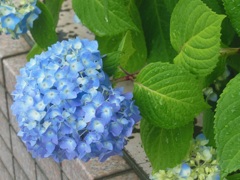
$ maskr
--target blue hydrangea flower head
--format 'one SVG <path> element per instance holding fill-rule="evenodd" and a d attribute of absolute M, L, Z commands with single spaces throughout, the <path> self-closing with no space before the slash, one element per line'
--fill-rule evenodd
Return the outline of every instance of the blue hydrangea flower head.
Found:
<path fill-rule="evenodd" d="M 20 76 L 17 77 L 17 82 L 13 94 L 14 102 L 11 108 L 17 119 L 20 129 L 19 135 L 33 156 L 42 158 L 49 157 L 59 162 L 65 159 L 73 159 L 78 158 L 87 162 L 90 158 L 98 157 L 100 161 L 104 161 L 109 157 L 115 155 L 121 155 L 126 141 L 126 137 L 130 136 L 132 132 L 134 124 L 140 120 L 139 110 L 134 104 L 131 93 L 124 93 L 122 88 L 113 89 L 108 77 L 102 70 L 102 61 L 97 42 L 77 38 L 66 41 L 58 42 L 50 47 L 40 55 L 37 55 L 27 63 L 25 67 L 20 70 Z"/>
<path fill-rule="evenodd" d="M 0 4 L 0 33 L 2 32 L 6 34 L 11 34 L 13 38 L 18 38 L 19 35 L 24 34 L 28 31 L 28 29 L 33 27 L 33 21 L 38 18 L 38 16 L 41 12 L 41 11 L 36 5 L 37 0 L 28 0 L 22 1 L 22 3 L 17 7 L 16 8 L 14 3 L 10 0 L 5 0 L 7 1 L 1 1 Z"/>

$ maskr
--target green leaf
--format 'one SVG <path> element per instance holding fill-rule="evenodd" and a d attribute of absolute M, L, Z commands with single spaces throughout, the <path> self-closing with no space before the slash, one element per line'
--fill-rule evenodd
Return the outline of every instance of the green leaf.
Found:
<path fill-rule="evenodd" d="M 110 76 L 112 76 L 116 71 L 119 65 L 119 60 L 118 62 L 120 54 L 119 52 L 111 52 L 113 53 L 108 53 L 106 57 L 106 58 L 103 59 L 104 61 L 103 60 L 104 64 L 103 62 L 104 66 L 103 65 L 104 72 L 105 72 Z"/>
<path fill-rule="evenodd" d="M 177 165 L 181 163 L 186 156 L 189 151 L 192 139 L 193 131 L 193 124 L 191 123 L 182 127 L 174 129 L 165 129 L 154 126 L 144 119 L 141 120 L 140 129 L 141 137 L 144 149 L 151 163 L 154 172 L 156 172 L 160 169 L 172 168 Z"/>
<path fill-rule="evenodd" d="M 121 52 L 122 56 L 120 58 L 120 62 L 121 66 L 126 67 L 128 65 L 127 60 L 128 60 L 133 56 L 136 51 L 137 50 L 133 47 L 133 43 L 132 34 L 130 31 L 127 31 L 122 40 L 119 47 L 119 51 Z M 138 64 L 137 62 L 136 64 Z"/>
<path fill-rule="evenodd" d="M 59 17 L 59 13 L 61 9 L 62 4 L 64 0 L 45 0 L 45 4 L 49 11 L 52 15 L 54 23 L 54 26 L 55 28 L 58 22 Z"/>
<path fill-rule="evenodd" d="M 138 8 L 141 6 L 143 0 L 135 0 L 135 3 Z"/>
<path fill-rule="evenodd" d="M 78 17 L 80 18 L 82 23 L 88 27 L 95 35 L 100 36 L 111 36 L 116 35 L 130 29 L 133 30 L 138 30 L 136 26 L 131 19 L 129 14 L 124 0 L 117 0 L 119 1 L 111 0 L 74 0 L 72 1 L 73 5 L 73 8 Z"/>
<path fill-rule="evenodd" d="M 231 25 L 230 21 L 228 17 L 227 17 L 223 20 L 222 25 L 221 35 L 222 43 L 223 43 L 227 46 L 229 46 L 233 39 L 235 34 L 236 34 L 232 26 Z M 223 5 L 222 0 L 202 0 L 208 7 L 218 14 L 225 14 L 225 11 Z"/>
<path fill-rule="evenodd" d="M 203 111 L 203 132 L 207 139 L 209 140 L 208 145 L 215 147 L 216 147 L 216 146 L 214 138 L 214 114 L 211 109 L 210 109 Z"/>
<path fill-rule="evenodd" d="M 117 49 L 113 48 L 112 47 L 112 52 L 106 54 L 108 58 L 104 61 L 104 66 L 107 70 L 109 72 L 114 73 L 114 78 L 120 77 L 125 75 L 117 68 L 120 66 L 125 70 L 130 73 L 133 73 L 139 70 L 145 65 L 146 57 L 146 48 L 144 38 L 142 34 L 137 32 L 131 31 L 127 31 L 122 37 L 121 41 Z M 107 39 L 104 37 L 100 39 Z M 112 38 L 115 39 L 120 39 L 118 38 Z M 109 43 L 112 44 L 111 42 Z"/>
<path fill-rule="evenodd" d="M 34 21 L 33 26 L 34 27 L 30 29 L 32 35 L 37 44 L 43 49 L 47 49 L 47 47 L 53 44 L 57 41 L 57 36 L 55 30 L 53 18 L 51 14 L 47 8 L 44 4 L 38 1 L 37 4 L 37 5 L 41 10 L 42 11 L 38 18 Z"/>
<path fill-rule="evenodd" d="M 170 12 L 168 12 L 164 3 L 165 2 L 168 6 L 171 9 L 176 1 L 170 0 L 172 1 L 168 1 L 150 0 L 144 0 L 141 5 L 140 9 L 143 26 L 148 52 L 148 62 L 154 62 L 158 61 L 167 62 L 171 62 L 176 55 L 176 53 L 172 47 L 170 41 L 169 33 L 170 31 L 170 24 L 169 26 L 170 18 Z"/>
<path fill-rule="evenodd" d="M 238 54 L 228 57 L 227 62 L 228 65 L 235 70 L 235 71 L 240 72 L 240 54 Z"/>
<path fill-rule="evenodd" d="M 120 59 L 119 58 L 120 65 L 122 68 L 131 73 L 133 73 L 135 72 L 145 65 L 146 55 L 146 48 L 144 42 L 143 36 L 142 35 L 132 31 L 128 31 L 124 36 L 121 43 L 120 44 L 118 51 L 121 52 Z"/>
<path fill-rule="evenodd" d="M 215 135 L 217 150 L 218 159 L 219 159 L 220 168 L 222 172 L 222 177 L 224 177 L 228 174 L 237 170 L 240 168 L 240 113 L 239 109 L 240 103 L 240 74 L 239 74 L 229 82 L 221 95 L 220 99 L 218 100 L 217 105 L 215 117 L 215 125 L 214 127 L 215 131 Z"/>
<path fill-rule="evenodd" d="M 96 38 L 99 44 L 99 49 L 102 55 L 107 57 L 103 58 L 103 68 L 106 73 L 110 76 L 111 76 L 114 74 L 118 67 L 120 63 L 119 61 L 119 57 L 121 54 L 122 53 L 118 51 L 118 48 L 122 38 L 122 33 L 121 35 L 113 36 L 107 36 L 101 37 L 97 36 Z"/>
<path fill-rule="evenodd" d="M 221 29 L 221 23 L 225 16 L 221 15 L 218 15 L 212 11 L 200 0 L 180 0 L 178 4 L 176 5 L 171 17 L 170 30 L 170 36 L 171 42 L 174 48 L 179 54 L 174 60 L 174 64 L 175 63 L 180 65 L 192 73 L 199 77 L 204 77 L 211 73 L 216 66 L 218 62 L 218 57 L 220 53 L 220 49 L 221 35 L 220 33 Z"/>
<path fill-rule="evenodd" d="M 224 13 L 224 11 L 221 0 L 210 0 L 212 1 L 206 0 L 202 0 L 203 4 L 204 3 L 211 9 L 215 12 L 219 14 Z"/>
<path fill-rule="evenodd" d="M 120 58 L 120 64 L 122 68 L 131 73 L 133 73 L 139 70 L 145 65 L 147 57 L 147 51 L 144 34 L 142 27 L 142 25 L 140 15 L 135 3 L 135 0 L 129 0 L 127 5 L 130 16 L 135 24 L 139 30 L 140 31 L 133 31 L 133 30 L 126 32 L 125 37 L 124 35 L 125 40 L 122 40 L 123 44 L 120 44 L 120 49 L 118 50 L 122 52 L 121 60 Z"/>
<path fill-rule="evenodd" d="M 240 1 L 236 0 L 237 1 L 233 0 L 231 1 L 229 0 L 223 0 L 224 7 L 226 11 L 226 13 L 228 16 L 232 24 L 232 25 L 235 29 L 238 35 L 240 36 L 240 19 L 239 21 L 240 13 Z"/>
<path fill-rule="evenodd" d="M 27 55 L 27 60 L 30 61 L 30 59 L 34 57 L 35 55 L 39 54 L 43 51 L 41 47 L 40 47 L 36 44 L 34 44 L 34 45 L 30 51 Z"/>
<path fill-rule="evenodd" d="M 165 6 L 170 14 L 171 14 L 175 6 L 179 0 L 163 0 L 165 5 Z"/>
<path fill-rule="evenodd" d="M 110 52 L 114 52 L 117 51 L 123 35 L 121 33 L 120 35 L 112 36 L 106 36 L 102 37 L 96 36 L 96 40 L 97 40 L 99 45 L 99 49 L 102 55 L 104 55 Z"/>
<path fill-rule="evenodd" d="M 227 65 L 228 65 L 234 70 L 238 73 L 239 71 L 240 73 L 240 48 L 238 52 L 238 53 L 233 54 L 227 57 Z M 240 47 L 240 37 L 239 37 L 236 35 L 231 45 L 233 47 Z"/>
<path fill-rule="evenodd" d="M 240 173 L 232 175 L 231 175 L 227 177 L 227 180 L 240 180 Z"/>
<path fill-rule="evenodd" d="M 135 24 L 141 31 L 136 31 L 130 30 L 115 36 L 111 36 L 97 37 L 99 42 L 100 52 L 107 54 L 107 58 L 104 61 L 104 67 L 111 76 L 113 72 L 115 77 L 122 76 L 122 72 L 119 71 L 118 66 L 120 66 L 124 69 L 130 73 L 136 72 L 145 65 L 147 55 L 145 41 L 141 25 L 141 22 L 137 7 L 134 2 L 134 0 L 129 0 L 127 7 L 128 11 Z"/>
<path fill-rule="evenodd" d="M 185 125 L 193 120 L 195 116 L 199 114 L 203 109 L 207 107 L 203 99 L 202 90 L 199 86 L 197 81 L 194 76 L 182 68 L 176 65 L 166 63 L 156 62 L 148 65 L 144 68 L 141 71 L 138 75 L 136 80 L 134 84 L 134 97 L 138 106 L 139 106 L 141 114 L 144 118 L 153 124 L 162 128 L 171 129 Z"/>

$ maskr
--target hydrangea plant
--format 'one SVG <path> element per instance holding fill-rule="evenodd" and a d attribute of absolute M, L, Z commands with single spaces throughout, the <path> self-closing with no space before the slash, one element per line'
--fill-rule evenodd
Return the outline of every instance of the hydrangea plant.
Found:
<path fill-rule="evenodd" d="M 59 42 L 55 31 L 61 7 L 63 0 L 57 0 L 31 1 L 31 10 L 23 13 L 36 12 L 26 25 L 21 25 L 20 15 L 15 15 L 19 11 L 5 0 L 1 4 L 1 31 L 13 34 L 16 38 L 15 30 L 32 26 L 32 19 L 36 18 L 30 31 L 35 43 L 27 57 L 30 61 L 21 71 L 14 93 L 15 101 L 12 108 L 17 117 L 21 130 L 19 134 L 29 150 L 37 157 L 51 157 L 58 161 L 69 159 L 79 158 L 85 161 L 93 157 L 99 157 L 102 162 L 109 156 L 120 153 L 125 143 L 125 138 L 130 135 L 133 126 L 140 118 L 138 109 L 134 104 L 138 105 L 142 118 L 140 125 L 140 131 L 143 147 L 155 173 L 160 171 L 159 175 L 177 175 L 184 179 L 195 178 L 216 178 L 239 179 L 240 175 L 239 151 L 240 113 L 239 108 L 240 82 L 240 47 L 240 10 L 239 1 L 219 0 L 157 0 L 153 1 L 147 0 L 138 1 L 134 0 L 106 0 L 100 1 L 72 0 L 72 6 L 81 23 L 94 33 L 96 41 L 91 41 L 76 39 Z M 195 119 L 200 113 L 202 117 L 203 125 L 202 131 L 209 141 L 206 145 L 204 140 L 196 140 L 192 147 Z M 112 87 L 115 83 L 124 80 L 134 81 L 134 87 L 133 94 L 124 94 L 122 89 L 116 89 Z M 99 44 L 99 51 L 95 50 Z"/>

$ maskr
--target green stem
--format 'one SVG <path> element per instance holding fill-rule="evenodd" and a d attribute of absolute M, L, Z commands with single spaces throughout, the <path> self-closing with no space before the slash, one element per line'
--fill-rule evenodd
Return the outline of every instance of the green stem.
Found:
<path fill-rule="evenodd" d="M 220 51 L 221 56 L 229 56 L 237 54 L 240 54 L 240 48 L 222 48 Z"/>

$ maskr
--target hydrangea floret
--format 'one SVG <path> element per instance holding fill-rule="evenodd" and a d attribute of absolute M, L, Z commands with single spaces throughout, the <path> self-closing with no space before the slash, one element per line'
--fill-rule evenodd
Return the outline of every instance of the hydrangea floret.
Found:
<path fill-rule="evenodd" d="M 33 27 L 33 21 L 38 18 L 38 16 L 41 12 L 41 11 L 36 5 L 37 0 L 25 0 L 21 1 L 21 3 L 16 5 L 16 3 L 11 0 L 3 0 L 5 1 L 0 1 L 0 33 L 11 34 L 11 35 L 14 39 L 19 37 L 19 35 L 24 34 L 28 31 L 28 29 Z"/>
<path fill-rule="evenodd" d="M 124 93 L 122 88 L 113 89 L 108 77 L 102 69 L 102 59 L 99 51 L 97 42 L 77 38 L 66 41 L 58 42 L 50 47 L 40 55 L 37 55 L 27 63 L 25 67 L 20 70 L 20 76 L 17 77 L 17 83 L 13 94 L 14 102 L 11 108 L 17 119 L 20 129 L 18 134 L 26 145 L 33 157 L 47 158 L 48 157 L 53 158 L 56 162 L 60 162 L 65 159 L 71 160 L 77 158 L 87 161 L 94 157 L 98 157 L 100 161 L 104 161 L 109 157 L 115 155 L 121 155 L 126 141 L 126 137 L 130 136 L 132 132 L 134 124 L 140 120 L 138 107 L 134 105 L 133 97 L 132 93 Z"/>
<path fill-rule="evenodd" d="M 197 136 L 195 140 L 193 140 L 192 147 L 189 156 L 185 159 L 183 163 L 173 168 L 170 168 L 166 170 L 161 170 L 150 177 L 151 180 L 174 180 L 172 179 L 179 180 L 220 180 L 220 171 L 217 160 L 216 159 L 216 151 L 213 147 L 207 146 L 208 142 L 207 138 L 202 134 L 201 134 Z"/>

